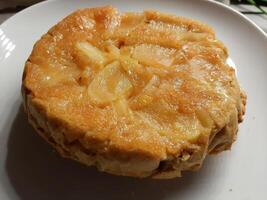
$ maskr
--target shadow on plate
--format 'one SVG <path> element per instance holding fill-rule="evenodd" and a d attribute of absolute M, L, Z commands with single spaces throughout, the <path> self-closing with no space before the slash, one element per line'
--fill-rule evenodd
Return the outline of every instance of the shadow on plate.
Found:
<path fill-rule="evenodd" d="M 61 158 L 56 152 L 37 135 L 32 127 L 28 124 L 26 115 L 23 110 L 21 105 L 10 130 L 8 142 L 8 151 L 6 163 L 6 170 L 12 186 L 15 190 L 20 198 L 24 200 L 57 200 L 62 199 L 66 200 L 75 199 L 114 199 L 118 200 L 123 199 L 149 199 L 160 200 L 177 195 L 180 197 L 188 197 L 195 187 L 204 191 L 205 187 L 201 184 L 208 181 L 210 173 L 210 169 L 215 167 L 213 163 L 214 159 L 208 159 L 202 169 L 197 173 L 185 173 L 183 178 L 168 180 L 139 179 L 133 178 L 114 176 L 104 173 L 100 173 L 93 167 L 87 167 L 73 161 Z M 208 170 L 205 166 L 209 166 Z"/>

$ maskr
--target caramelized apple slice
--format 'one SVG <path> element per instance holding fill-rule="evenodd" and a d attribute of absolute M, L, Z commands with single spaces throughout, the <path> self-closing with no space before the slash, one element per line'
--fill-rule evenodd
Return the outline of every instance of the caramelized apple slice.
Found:
<path fill-rule="evenodd" d="M 131 83 L 123 73 L 121 72 L 119 63 L 118 61 L 114 61 L 114 62 L 108 65 L 97 74 L 90 84 L 88 88 L 88 93 L 90 98 L 95 104 L 100 105 L 104 105 L 109 103 L 119 98 L 124 96 L 128 96 L 131 92 L 132 88 L 132 84 Z"/>
<path fill-rule="evenodd" d="M 99 68 L 103 66 L 106 60 L 104 53 L 100 50 L 91 44 L 87 42 L 80 42 L 76 44 L 76 54 L 78 62 L 82 65 L 85 66 L 89 64 L 91 64 L 95 65 Z"/>
<path fill-rule="evenodd" d="M 160 79 L 156 76 L 153 76 L 146 86 L 143 89 L 140 94 L 139 94 L 133 98 L 130 102 L 130 104 L 131 108 L 136 109 L 140 109 L 147 106 L 148 105 L 153 101 L 154 97 L 154 92 L 155 92 L 157 88 L 160 83 Z"/>
<path fill-rule="evenodd" d="M 120 54 L 120 49 L 114 44 L 115 43 L 111 41 L 107 41 L 106 47 L 109 53 L 110 54 L 118 58 L 119 58 Z"/>
<path fill-rule="evenodd" d="M 120 60 L 122 68 L 123 68 L 128 75 L 129 76 L 143 76 L 145 80 L 146 79 L 147 79 L 148 74 L 146 70 L 143 66 L 139 64 L 137 60 L 133 59 L 128 56 L 121 56 Z"/>
<path fill-rule="evenodd" d="M 88 86 L 88 85 L 90 82 L 93 76 L 93 72 L 92 72 L 91 68 L 87 67 L 85 68 L 84 69 L 81 74 L 80 77 L 79 81 L 81 85 Z"/>
<path fill-rule="evenodd" d="M 155 67 L 167 67 L 171 66 L 175 58 L 174 56 L 175 56 L 176 51 L 175 49 L 160 47 L 162 46 L 147 44 L 142 44 L 134 47 L 133 46 L 132 56 L 135 60 L 136 59 L 143 64 Z"/>
<path fill-rule="evenodd" d="M 120 58 L 120 51 L 118 47 L 117 47 L 113 44 L 107 44 L 106 48 L 105 46 L 107 52 L 106 57 L 107 63 L 110 63 L 116 60 L 119 60 Z"/>
<path fill-rule="evenodd" d="M 188 117 L 186 116 L 179 116 L 175 124 L 175 129 L 179 132 L 181 133 L 181 137 L 186 139 L 187 140 L 192 141 L 196 141 L 201 134 L 202 127 L 200 123 L 195 116 Z"/>
<path fill-rule="evenodd" d="M 133 114 L 130 108 L 129 107 L 127 100 L 124 98 L 120 98 L 113 102 L 113 107 L 116 111 L 118 115 L 122 117 L 126 117 L 130 119 L 133 117 Z"/>

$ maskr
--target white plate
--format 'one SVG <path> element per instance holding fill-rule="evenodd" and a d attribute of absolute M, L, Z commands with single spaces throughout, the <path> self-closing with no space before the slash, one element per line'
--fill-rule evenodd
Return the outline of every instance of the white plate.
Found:
<path fill-rule="evenodd" d="M 109 0 L 93 0 L 89 1 L 81 0 L 60 0 L 41 3 L 19 13 L 0 26 L 0 156 L 0 200 L 16 199 L 36 200 L 83 199 L 151 199 L 158 200 L 162 199 L 205 200 L 224 200 L 228 199 L 241 200 L 254 199 L 258 200 L 267 199 L 267 136 L 266 132 L 267 94 L 267 37 L 257 26 L 240 14 L 223 5 L 208 1 L 193 1 L 149 0 L 135 1 L 113 0 L 112 5 L 123 11 L 141 11 L 145 9 L 155 9 L 200 20 L 213 26 L 217 32 L 218 37 L 228 46 L 231 58 L 235 61 L 237 67 L 239 79 L 248 96 L 247 112 L 245 117 L 245 121 L 241 124 L 237 142 L 233 146 L 231 152 L 226 152 L 216 156 L 209 157 L 200 171 L 195 173 L 185 173 L 184 177 L 171 180 L 153 180 L 147 179 L 143 180 L 124 177 L 119 177 L 97 172 L 94 168 L 88 168 L 75 162 L 60 158 L 34 131 L 29 125 L 21 107 L 20 87 L 23 67 L 35 41 L 53 25 L 72 11 L 79 8 L 111 4 Z"/>

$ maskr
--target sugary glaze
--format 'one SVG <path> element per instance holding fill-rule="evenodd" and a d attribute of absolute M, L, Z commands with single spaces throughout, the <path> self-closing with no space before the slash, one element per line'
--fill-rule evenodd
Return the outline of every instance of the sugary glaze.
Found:
<path fill-rule="evenodd" d="M 69 16 L 52 28 L 36 43 L 25 67 L 22 90 L 24 96 L 25 106 L 31 122 L 42 136 L 55 146 L 64 156 L 72 158 L 89 165 L 96 165 L 99 169 L 115 174 L 144 177 L 149 176 L 164 178 L 179 176 L 181 170 L 187 170 L 199 168 L 207 152 L 218 152 L 230 148 L 237 132 L 238 118 L 240 122 L 244 113 L 245 95 L 241 92 L 235 76 L 235 71 L 226 64 L 227 50 L 223 44 L 215 38 L 214 31 L 208 26 L 196 21 L 152 11 L 145 11 L 141 13 L 127 13 L 121 14 L 114 8 L 108 7 L 79 10 Z"/>

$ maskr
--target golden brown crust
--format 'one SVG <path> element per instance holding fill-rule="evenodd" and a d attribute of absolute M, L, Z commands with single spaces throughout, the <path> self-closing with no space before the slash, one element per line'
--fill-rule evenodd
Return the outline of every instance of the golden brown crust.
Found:
<path fill-rule="evenodd" d="M 244 92 L 240 90 L 234 70 L 226 64 L 227 51 L 223 44 L 215 38 L 214 31 L 208 26 L 196 21 L 152 11 L 146 11 L 142 13 L 131 13 L 119 14 L 117 10 L 109 6 L 107 7 L 79 10 L 64 19 L 48 31 L 35 45 L 25 67 L 23 78 L 22 91 L 25 109 L 28 114 L 29 120 L 39 134 L 57 149 L 62 156 L 71 158 L 88 165 L 96 165 L 100 170 L 119 175 L 142 177 L 169 178 L 180 176 L 182 170 L 197 170 L 201 165 L 207 153 L 216 153 L 229 149 L 236 137 L 239 122 L 241 122 L 245 111 L 246 97 Z"/>

